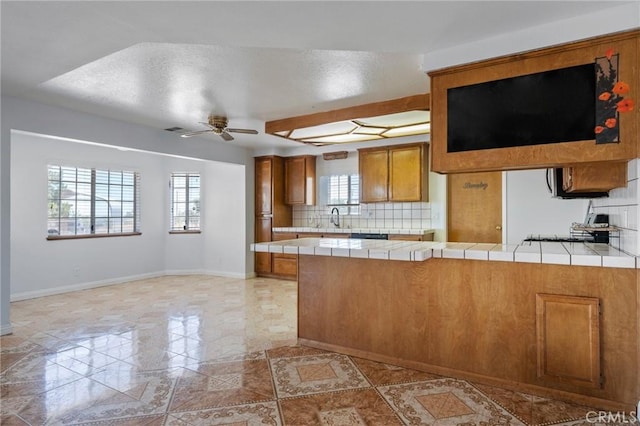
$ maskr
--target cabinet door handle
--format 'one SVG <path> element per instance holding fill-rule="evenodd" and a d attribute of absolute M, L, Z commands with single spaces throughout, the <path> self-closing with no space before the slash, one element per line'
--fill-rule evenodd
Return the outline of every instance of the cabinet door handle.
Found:
<path fill-rule="evenodd" d="M 499 231 L 502 230 L 502 226 L 498 225 L 494 228 Z"/>

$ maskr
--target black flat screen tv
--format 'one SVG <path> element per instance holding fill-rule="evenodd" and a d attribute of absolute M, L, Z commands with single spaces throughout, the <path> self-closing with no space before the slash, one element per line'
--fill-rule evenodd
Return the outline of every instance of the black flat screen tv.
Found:
<path fill-rule="evenodd" d="M 447 94 L 447 111 L 448 115 L 447 130 L 447 152 L 454 152 L 590 140 L 595 139 L 596 78 L 595 65 L 592 63 L 566 68 L 448 89 Z"/>

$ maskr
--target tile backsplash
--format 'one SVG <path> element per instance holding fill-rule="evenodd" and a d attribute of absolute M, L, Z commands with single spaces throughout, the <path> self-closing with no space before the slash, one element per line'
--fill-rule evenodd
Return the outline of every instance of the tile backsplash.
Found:
<path fill-rule="evenodd" d="M 638 206 L 638 198 L 640 182 L 639 177 L 640 159 L 635 159 L 628 162 L 627 182 L 627 186 L 623 188 L 617 188 L 610 191 L 608 198 L 593 199 L 593 209 L 594 213 L 609 214 L 609 223 L 620 228 L 619 237 L 615 234 L 611 234 L 610 245 L 632 255 L 640 255 L 640 245 L 638 240 L 640 237 L 638 228 L 640 212 Z"/>
<path fill-rule="evenodd" d="M 340 207 L 340 223 L 343 228 L 397 229 L 431 229 L 431 209 L 428 202 L 399 202 L 397 203 L 375 203 L 359 205 L 359 214 L 346 214 L 347 207 Z M 330 222 L 332 206 L 293 206 L 293 227 L 319 227 L 324 228 L 333 226 Z M 358 207 L 351 207 L 354 211 L 358 211 Z"/>

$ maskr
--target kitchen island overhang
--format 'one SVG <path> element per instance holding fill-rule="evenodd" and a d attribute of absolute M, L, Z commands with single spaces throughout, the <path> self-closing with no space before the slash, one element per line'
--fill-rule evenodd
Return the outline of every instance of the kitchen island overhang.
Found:
<path fill-rule="evenodd" d="M 298 336 L 301 344 L 440 374 L 448 375 L 614 410 L 633 410 L 640 394 L 639 376 L 638 280 L 634 257 L 608 252 L 575 248 L 566 255 L 541 248 L 537 254 L 534 245 L 519 253 L 518 248 L 500 247 L 502 261 L 492 259 L 490 247 L 485 245 L 440 243 L 406 243 L 392 249 L 381 245 L 347 248 L 348 242 L 297 241 L 298 247 Z M 394 249 L 415 254 L 402 261 L 389 260 Z M 415 251 L 431 250 L 425 260 L 416 260 Z M 368 250 L 369 257 L 355 257 L 350 250 Z M 380 260 L 370 255 L 381 256 L 385 249 L 388 256 Z M 282 250 L 291 245 L 282 241 Z M 599 266 L 580 266 L 581 262 Z"/>

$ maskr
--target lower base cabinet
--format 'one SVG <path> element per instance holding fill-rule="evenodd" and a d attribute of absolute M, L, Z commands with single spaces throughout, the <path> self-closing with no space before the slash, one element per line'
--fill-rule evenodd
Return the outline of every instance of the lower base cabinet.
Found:
<path fill-rule="evenodd" d="M 273 274 L 288 279 L 297 279 L 297 255 L 293 254 L 272 254 L 272 270 Z"/>

